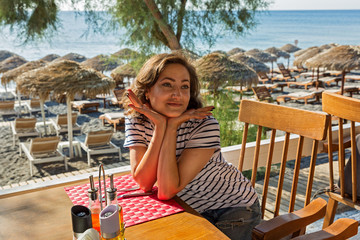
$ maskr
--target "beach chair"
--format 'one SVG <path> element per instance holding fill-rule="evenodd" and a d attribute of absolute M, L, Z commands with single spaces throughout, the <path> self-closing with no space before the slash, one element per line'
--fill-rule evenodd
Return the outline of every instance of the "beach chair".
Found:
<path fill-rule="evenodd" d="M 359 178 L 357 177 L 359 174 L 359 161 L 357 161 L 356 142 L 356 124 L 360 122 L 360 100 L 333 93 L 324 92 L 322 98 L 322 107 L 323 111 L 338 119 L 338 135 L 333 137 L 332 129 L 328 128 L 328 143 L 329 173 L 329 191 L 326 193 L 329 197 L 325 220 L 322 227 L 326 227 L 333 222 L 338 204 L 339 202 L 355 209 L 360 210 L 360 205 Z M 346 170 L 345 166 L 345 148 L 347 147 L 344 126 L 344 119 L 350 124 L 350 138 L 351 160 Z M 338 150 L 338 157 L 339 185 L 335 184 L 334 169 L 333 152 Z M 332 143 L 334 139 L 338 139 L 337 149 L 334 149 L 334 144 Z"/>
<path fill-rule="evenodd" d="M 41 112 L 41 108 L 40 103 L 41 105 L 40 99 L 31 99 L 27 101 L 25 101 L 25 106 L 30 115 L 36 114 Z M 44 103 L 44 110 L 46 114 L 48 111 L 48 109 L 46 105 Z"/>
<path fill-rule="evenodd" d="M 98 107 L 99 109 L 100 103 L 98 102 L 93 102 L 86 100 L 82 100 L 80 101 L 72 101 L 71 104 L 73 109 L 77 109 L 81 115 L 82 114 L 85 113 L 98 112 Z"/>
<path fill-rule="evenodd" d="M 11 100 L 13 101 L 0 101 L 0 116 L 5 117 L 7 117 L 17 115 L 17 113 L 14 108 L 15 104 L 15 101 Z"/>
<path fill-rule="evenodd" d="M 271 94 L 266 86 L 258 86 L 256 87 L 252 87 L 252 90 L 256 99 L 256 100 L 260 101 L 273 102 L 274 100 L 271 95 Z"/>
<path fill-rule="evenodd" d="M 53 137 L 35 138 L 28 142 L 20 143 L 20 157 L 23 151 L 27 157 L 29 161 L 30 171 L 31 176 L 33 176 L 33 165 L 35 164 L 55 162 L 60 161 L 64 161 L 65 166 L 65 170 L 68 170 L 67 161 L 66 157 L 57 149 L 60 141 L 60 137 L 57 136 Z"/>
<path fill-rule="evenodd" d="M 16 139 L 18 139 L 21 137 L 36 137 L 40 136 L 40 134 L 37 130 L 35 126 L 36 126 L 36 118 L 16 118 L 14 121 L 10 122 L 11 129 L 13 136 L 13 146 L 15 146 Z"/>
<path fill-rule="evenodd" d="M 119 107 L 120 108 L 122 108 L 122 104 L 121 103 L 122 97 L 125 91 L 125 89 L 117 89 L 113 90 L 113 93 L 114 97 L 110 99 L 109 103 L 112 105 L 115 105 Z"/>
<path fill-rule="evenodd" d="M 320 94 L 319 92 L 308 91 L 304 91 L 300 92 L 295 92 L 284 95 L 277 96 L 276 101 L 279 105 L 281 101 L 286 103 L 287 101 L 294 100 L 296 101 L 303 100 L 305 105 L 309 102 L 308 101 L 312 99 L 316 101 L 319 101 L 318 95 Z"/>
<path fill-rule="evenodd" d="M 103 130 L 101 131 L 92 131 L 87 133 L 86 137 L 83 136 L 75 137 L 76 140 L 80 142 L 81 148 L 87 153 L 88 165 L 91 166 L 91 155 L 107 154 L 112 153 L 118 153 L 120 161 L 122 160 L 121 152 L 121 148 L 115 145 L 111 142 L 111 140 L 113 133 L 111 130 Z"/>
<path fill-rule="evenodd" d="M 289 87 L 293 86 L 300 87 L 298 86 L 303 86 L 307 91 L 308 87 L 314 86 L 316 82 L 316 80 L 309 80 L 307 81 L 303 81 L 287 82 L 287 86 Z"/>
<path fill-rule="evenodd" d="M 57 136 L 59 136 L 61 134 L 67 134 L 68 132 L 68 127 L 67 114 L 58 114 L 55 120 L 54 119 L 50 119 L 50 120 L 56 131 Z M 77 120 L 78 114 L 76 113 L 72 113 L 72 131 L 76 133 L 80 133 L 81 135 L 81 127 L 78 123 L 77 125 Z"/>
<path fill-rule="evenodd" d="M 327 114 L 320 112 L 315 112 L 249 100 L 242 100 L 239 111 L 239 121 L 244 123 L 242 143 L 238 168 L 242 172 L 244 167 L 252 169 L 250 181 L 261 197 L 261 213 L 263 221 L 253 229 L 252 239 L 281 239 L 288 236 L 297 237 L 305 232 L 306 226 L 320 219 L 325 215 L 327 201 L 321 198 L 311 201 L 312 188 L 319 141 L 326 139 L 326 131 L 329 124 L 330 118 Z M 337 225 L 330 228 L 338 235 L 345 233 L 347 238 L 357 233 L 357 221 L 349 219 L 341 220 L 340 225 L 346 229 L 337 229 Z M 247 152 L 247 143 L 249 125 L 257 125 L 257 133 L 254 150 Z M 300 171 L 301 161 L 308 161 L 301 157 L 307 153 L 311 153 L 310 168 L 307 176 L 301 175 Z M 271 129 L 271 135 L 268 149 L 260 149 L 263 129 Z M 297 146 L 294 168 L 287 168 L 287 160 L 292 160 L 288 155 L 288 150 Z M 277 163 L 281 163 L 278 175 L 277 181 L 270 180 L 271 171 Z M 285 131 L 284 143 L 278 144 L 275 137 L 277 131 Z M 282 152 L 281 159 L 273 158 L 275 149 Z M 298 194 L 297 189 L 305 187 L 305 196 Z M 298 140 L 292 141 L 292 134 L 299 135 Z M 316 232 L 320 237 L 326 236 L 327 232 Z M 266 171 L 259 177 L 261 171 Z M 244 159 L 250 159 L 247 163 Z"/>
<path fill-rule="evenodd" d="M 124 130 L 125 128 L 125 116 L 123 112 L 114 112 L 110 113 L 106 113 L 98 117 L 102 120 L 102 125 L 104 126 L 106 121 L 107 122 L 111 125 L 112 124 L 113 124 L 114 130 L 114 132 L 119 129 Z"/>
<path fill-rule="evenodd" d="M 289 70 L 287 69 L 279 69 L 281 73 L 282 77 L 283 76 L 282 80 L 287 81 L 291 79 L 291 80 L 296 81 L 296 80 L 300 75 L 293 76 Z"/>

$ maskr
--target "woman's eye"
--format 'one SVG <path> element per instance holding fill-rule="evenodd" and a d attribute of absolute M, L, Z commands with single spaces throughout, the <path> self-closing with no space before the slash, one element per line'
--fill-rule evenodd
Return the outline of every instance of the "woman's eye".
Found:
<path fill-rule="evenodd" d="M 187 85 L 182 86 L 183 89 L 189 89 L 189 86 Z"/>
<path fill-rule="evenodd" d="M 163 83 L 162 85 L 166 87 L 171 87 L 171 84 L 169 83 Z"/>

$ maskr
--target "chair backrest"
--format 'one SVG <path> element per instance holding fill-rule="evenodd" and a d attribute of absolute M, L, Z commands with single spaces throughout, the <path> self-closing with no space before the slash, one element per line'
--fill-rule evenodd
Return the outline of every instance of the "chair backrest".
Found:
<path fill-rule="evenodd" d="M 114 95 L 118 102 L 120 102 L 122 98 L 125 91 L 125 89 L 117 89 L 113 90 Z"/>
<path fill-rule="evenodd" d="M 59 114 L 56 119 L 56 123 L 61 126 L 67 126 L 67 114 Z M 77 121 L 78 114 L 76 113 L 72 113 L 72 125 L 75 125 Z"/>
<path fill-rule="evenodd" d="M 15 101 L 0 101 L 0 110 L 13 110 L 14 108 Z"/>
<path fill-rule="evenodd" d="M 85 144 L 87 146 L 98 146 L 105 145 L 109 144 L 113 134 L 113 131 L 111 130 L 104 130 L 100 131 L 96 131 L 88 132 L 86 137 Z"/>
<path fill-rule="evenodd" d="M 260 78 L 260 79 L 269 80 L 270 80 L 266 73 L 264 72 L 259 72 L 257 73 Z"/>
<path fill-rule="evenodd" d="M 265 101 L 272 102 L 273 99 L 272 98 L 271 94 L 268 89 L 264 86 L 259 86 L 261 87 L 252 87 L 252 89 L 257 100 L 260 101 Z"/>
<path fill-rule="evenodd" d="M 291 79 L 292 75 L 289 73 L 291 72 L 287 69 L 280 69 L 279 67 L 279 69 L 281 73 L 284 77 L 290 77 Z"/>
<path fill-rule="evenodd" d="M 40 108 L 40 99 L 31 99 L 30 102 L 30 107 L 35 108 Z"/>
<path fill-rule="evenodd" d="M 281 70 L 281 69 L 285 70 L 286 69 L 283 63 L 277 63 L 278 68 Z"/>
<path fill-rule="evenodd" d="M 60 141 L 60 137 L 56 136 L 53 137 L 35 138 L 31 140 L 30 147 L 30 153 L 33 155 L 46 154 L 55 152 L 57 150 L 58 144 Z"/>
<path fill-rule="evenodd" d="M 258 182 L 257 175 L 260 167 L 265 167 L 265 174 L 261 184 L 262 186 L 262 191 L 257 190 L 262 196 L 262 203 L 261 205 L 262 217 L 264 217 L 266 208 L 273 213 L 273 217 L 279 215 L 280 208 L 286 209 L 288 203 L 288 212 L 293 212 L 295 207 L 295 201 L 298 207 L 303 200 L 305 206 L 309 204 L 311 196 L 312 186 L 317 155 L 317 149 L 319 141 L 326 139 L 326 130 L 329 123 L 329 116 L 324 113 L 304 110 L 249 100 L 242 100 L 239 112 L 239 120 L 244 123 L 242 143 L 238 168 L 242 171 L 246 154 L 253 157 L 251 179 L 253 186 Z M 307 177 L 307 183 L 305 196 L 298 196 L 297 193 L 299 178 L 306 178 L 306 176 L 299 176 L 300 169 L 303 153 L 310 149 L 303 149 L 304 143 L 304 139 L 307 141 L 312 141 L 311 158 L 309 173 Z M 289 148 L 295 148 L 290 143 L 290 134 L 299 134 L 294 169 L 286 172 L 286 180 L 284 183 L 286 164 L 288 157 L 288 152 Z M 261 139 L 264 128 L 271 128 L 271 135 L 270 139 L 265 141 L 270 141 L 266 161 L 259 158 Z M 285 131 L 283 148 L 282 149 L 281 160 L 277 159 L 273 159 L 275 142 L 276 130 Z M 254 152 L 246 153 L 246 143 L 249 131 L 249 124 L 258 125 Z M 281 162 L 278 178 L 277 187 L 274 181 L 270 182 L 271 167 L 274 162 Z M 272 208 L 267 206 L 267 203 L 273 203 L 267 198 L 269 190 L 274 195 L 275 201 Z M 283 189 L 286 189 L 290 194 L 285 196 L 288 201 L 281 201 Z M 288 176 L 292 171 L 292 182 Z"/>
<path fill-rule="evenodd" d="M 337 117 L 338 119 L 338 140 L 339 144 L 338 161 L 340 186 L 340 191 L 338 192 L 331 193 L 330 196 L 335 196 L 334 198 L 343 203 L 354 208 L 354 204 L 360 205 L 356 197 L 360 195 L 357 191 L 358 187 L 358 175 L 357 168 L 359 168 L 357 161 L 356 138 L 356 134 L 355 123 L 360 123 L 360 100 L 333 93 L 323 92 L 322 97 L 322 107 L 323 111 Z M 351 161 L 351 174 L 346 177 L 345 164 L 344 130 L 343 125 L 344 120 L 350 121 Z M 328 147 L 330 178 L 329 176 L 330 184 L 330 190 L 334 191 L 335 186 L 334 183 L 334 169 L 332 139 L 332 133 L 331 128 L 329 128 L 328 143 Z M 351 196 L 346 193 L 346 179 L 349 176 L 352 180 L 350 181 L 351 189 Z"/>
<path fill-rule="evenodd" d="M 37 119 L 35 118 L 16 118 L 14 123 L 15 129 L 35 129 L 35 127 Z"/>

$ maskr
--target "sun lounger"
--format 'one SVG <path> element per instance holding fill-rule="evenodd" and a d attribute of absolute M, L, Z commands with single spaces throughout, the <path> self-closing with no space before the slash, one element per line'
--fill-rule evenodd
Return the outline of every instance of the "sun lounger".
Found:
<path fill-rule="evenodd" d="M 360 81 L 360 75 L 351 74 L 347 74 L 346 76 L 345 74 L 345 80 L 358 81 Z"/>
<path fill-rule="evenodd" d="M 121 103 L 122 97 L 125 91 L 125 89 L 116 89 L 114 90 L 113 91 L 113 95 L 115 96 L 109 99 L 109 103 L 112 105 L 115 105 L 121 108 L 122 108 L 122 104 Z"/>
<path fill-rule="evenodd" d="M 315 80 L 309 80 L 311 81 L 307 81 L 291 82 L 287 82 L 287 86 L 289 87 L 294 86 L 300 87 L 298 86 L 303 86 L 307 91 L 308 87 L 313 86 L 315 84 Z"/>
<path fill-rule="evenodd" d="M 259 86 L 255 87 L 252 87 L 252 89 L 254 93 L 256 100 L 260 101 L 273 102 L 273 99 L 267 87 L 263 86 Z"/>
<path fill-rule="evenodd" d="M 282 95 L 277 97 L 276 100 L 278 104 L 281 102 L 286 102 L 292 100 L 304 100 L 305 105 L 307 104 L 309 99 L 315 99 L 316 101 L 316 93 L 314 92 L 294 92 L 296 93 L 291 93 L 286 95 Z"/>
<path fill-rule="evenodd" d="M 41 108 L 40 104 L 41 104 L 39 99 L 31 99 L 25 102 L 25 106 L 27 110 L 30 114 L 31 115 L 41 112 Z M 48 109 L 46 105 L 44 103 L 44 111 L 47 112 L 48 112 Z"/>
<path fill-rule="evenodd" d="M 330 86 L 331 84 L 331 83 L 335 82 L 336 84 L 336 86 L 338 86 L 338 82 L 342 81 L 341 80 L 341 77 L 329 76 L 330 77 L 325 77 L 319 78 L 319 81 L 323 82 L 325 85 Z"/>
<path fill-rule="evenodd" d="M 98 117 L 102 120 L 102 124 L 105 125 L 105 121 L 109 123 L 109 124 L 113 124 L 114 130 L 114 132 L 119 129 L 124 129 L 125 127 L 124 125 L 125 121 L 125 117 L 123 112 L 114 112 L 110 113 L 106 113 Z"/>
<path fill-rule="evenodd" d="M 83 136 L 75 137 L 76 140 L 80 142 L 81 148 L 87 153 L 88 165 L 91 166 L 91 155 L 105 154 L 112 153 L 118 153 L 120 161 L 122 160 L 121 151 L 120 147 L 117 146 L 112 143 L 111 140 L 113 133 L 111 130 L 104 130 L 102 131 L 98 131 L 88 132 L 86 136 Z"/>
<path fill-rule="evenodd" d="M 13 146 L 15 146 L 16 139 L 18 139 L 21 137 L 38 137 L 40 134 L 37 130 L 35 126 L 36 126 L 36 118 L 17 118 L 12 122 L 10 122 L 12 132 L 13 136 Z"/>
<path fill-rule="evenodd" d="M 57 115 L 56 119 L 50 119 L 58 136 L 61 134 L 66 134 L 68 133 L 67 114 L 60 114 L 58 115 Z M 76 113 L 72 113 L 72 128 L 73 132 L 80 132 L 81 135 L 81 126 L 77 124 L 77 120 L 78 114 Z"/>
<path fill-rule="evenodd" d="M 16 115 L 17 115 L 17 113 L 14 108 L 15 104 L 15 101 L 0 101 L 0 116 L 5 117 Z"/>
<path fill-rule="evenodd" d="M 78 110 L 80 114 L 93 112 L 97 112 L 100 105 L 100 103 L 98 102 L 93 102 L 86 100 L 82 100 L 84 101 L 72 101 L 71 103 L 73 108 Z"/>
<path fill-rule="evenodd" d="M 57 149 L 61 137 L 56 136 L 54 137 L 36 138 L 31 140 L 31 142 L 20 143 L 20 154 L 21 156 L 23 151 L 27 157 L 29 161 L 30 171 L 31 176 L 33 176 L 33 164 L 44 163 L 54 162 L 59 161 L 64 161 L 65 166 L 65 170 L 68 170 L 67 160 L 63 154 Z"/>

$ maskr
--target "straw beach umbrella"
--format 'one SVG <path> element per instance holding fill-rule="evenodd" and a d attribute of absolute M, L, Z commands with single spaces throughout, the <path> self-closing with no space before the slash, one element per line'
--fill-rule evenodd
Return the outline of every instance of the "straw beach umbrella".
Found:
<path fill-rule="evenodd" d="M 10 57 L 17 55 L 17 54 L 14 53 L 6 50 L 0 50 L 0 62 L 1 62 Z"/>
<path fill-rule="evenodd" d="M 233 55 L 229 57 L 230 60 L 247 65 L 248 66 L 256 71 L 256 73 L 268 73 L 269 71 L 269 67 L 265 64 L 250 56 L 248 56 L 245 54 L 241 52 L 238 53 Z"/>
<path fill-rule="evenodd" d="M 284 51 L 289 53 L 293 53 L 299 50 L 300 50 L 302 49 L 292 44 L 286 44 L 283 46 L 279 48 Z"/>
<path fill-rule="evenodd" d="M 225 85 L 227 82 L 234 83 L 240 83 L 240 87 L 244 85 L 249 86 L 254 83 L 255 85 L 258 81 L 258 77 L 254 70 L 243 64 L 232 61 L 222 54 L 216 53 L 211 53 L 204 56 L 196 61 L 195 65 L 199 78 L 203 81 L 208 82 L 210 87 L 216 91 L 221 85 Z"/>
<path fill-rule="evenodd" d="M 201 57 L 197 54 L 187 49 L 180 49 L 178 50 L 173 50 L 172 52 L 180 55 L 186 58 L 189 62 L 193 63 L 198 59 Z"/>
<path fill-rule="evenodd" d="M 227 52 L 228 56 L 230 56 L 234 55 L 238 53 L 243 53 L 246 51 L 244 49 L 238 48 L 234 48 L 232 49 Z"/>
<path fill-rule="evenodd" d="M 342 77 L 341 94 L 345 93 L 344 92 L 345 77 L 346 73 L 354 69 L 360 68 L 360 47 L 358 46 L 343 45 L 341 46 L 333 47 L 317 55 L 312 58 L 307 60 L 305 64 L 310 67 L 322 67 L 326 68 L 330 70 L 342 71 Z"/>
<path fill-rule="evenodd" d="M 112 54 L 111 55 L 110 57 L 112 58 L 125 60 L 129 61 L 134 59 L 138 57 L 139 57 L 140 54 L 138 52 L 128 48 L 124 48 Z"/>
<path fill-rule="evenodd" d="M 14 56 L 9 57 L 4 60 L 5 61 L 0 62 L 0 74 L 3 73 L 4 73 L 21 65 L 27 62 L 28 61 L 18 55 L 14 55 Z M 5 83 L 4 88 L 5 86 L 5 90 L 7 93 L 7 87 Z"/>
<path fill-rule="evenodd" d="M 61 57 L 59 56 L 61 55 L 53 54 L 49 54 L 44 57 L 39 60 L 42 60 L 48 62 L 52 62 L 54 60 Z"/>
<path fill-rule="evenodd" d="M 115 68 L 122 63 L 119 61 L 120 60 L 116 61 L 109 58 L 111 57 L 101 54 L 91 58 L 90 58 L 82 62 L 81 61 L 81 65 L 95 69 L 95 70 L 103 72 L 103 71 L 107 71 L 115 69 Z"/>
<path fill-rule="evenodd" d="M 255 48 L 255 49 L 250 50 L 245 52 L 245 54 L 251 56 L 260 61 L 265 63 L 267 62 L 271 62 L 271 67 L 272 71 L 271 71 L 273 75 L 273 62 L 277 60 L 277 57 L 274 55 L 260 50 Z"/>
<path fill-rule="evenodd" d="M 137 77 L 136 76 L 136 72 L 135 70 L 130 63 L 127 63 L 127 64 L 119 66 L 112 71 L 111 72 L 110 76 L 115 80 L 116 84 L 124 84 L 124 78 L 128 78 L 128 79 Z"/>
<path fill-rule="evenodd" d="M 274 55 L 278 58 L 281 58 L 282 57 L 288 60 L 288 67 L 289 69 L 289 64 L 290 54 L 278 48 L 274 47 L 270 47 L 263 51 Z"/>
<path fill-rule="evenodd" d="M 65 55 L 54 60 L 55 61 L 69 60 L 74 61 L 79 63 L 85 61 L 87 58 L 85 56 L 75 53 L 69 53 Z"/>
<path fill-rule="evenodd" d="M 52 62 L 45 66 L 34 70 L 29 71 L 21 75 L 17 79 L 17 86 L 21 93 L 38 95 L 40 98 L 43 116 L 44 116 L 43 107 L 44 100 L 48 97 L 52 90 L 55 94 L 66 94 L 67 100 L 67 111 L 68 123 L 72 123 L 71 116 L 71 101 L 77 93 L 81 93 L 85 92 L 86 95 L 90 97 L 94 97 L 98 94 L 107 94 L 115 87 L 115 82 L 99 72 L 93 69 L 88 69 L 73 61 L 65 60 L 61 61 Z M 73 158 L 72 139 L 73 138 L 72 131 L 72 125 L 68 124 L 69 147 L 70 151 L 70 157 Z"/>

